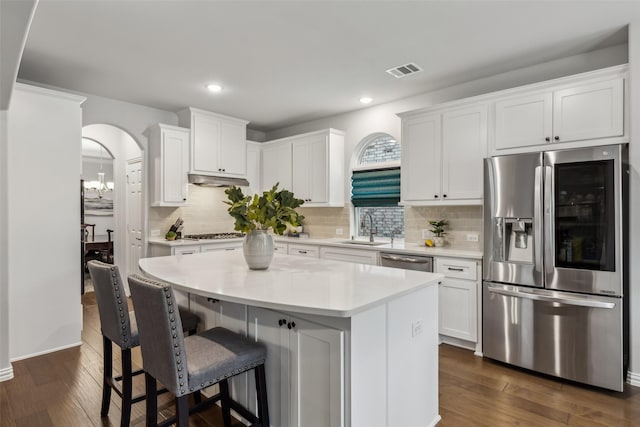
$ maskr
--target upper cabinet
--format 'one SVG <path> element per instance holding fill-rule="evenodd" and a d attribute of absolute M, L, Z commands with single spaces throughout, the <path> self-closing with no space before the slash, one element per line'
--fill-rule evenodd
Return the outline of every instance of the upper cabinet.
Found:
<path fill-rule="evenodd" d="M 261 191 L 261 181 L 260 174 L 261 156 L 260 143 L 251 141 L 247 141 L 247 172 L 246 177 L 249 182 L 249 186 L 244 188 L 243 191 L 247 194 L 251 195 Z"/>
<path fill-rule="evenodd" d="M 162 124 L 158 124 L 147 130 L 149 141 L 149 152 L 150 202 L 151 206 L 183 206 L 187 204 L 188 173 L 189 163 L 189 129 Z"/>
<path fill-rule="evenodd" d="M 344 206 L 344 132 L 332 129 L 300 135 L 292 141 L 292 186 L 294 194 L 305 201 L 305 205 L 309 207 L 320 206 L 331 206 L 340 207 Z"/>
<path fill-rule="evenodd" d="M 402 114 L 402 173 L 401 177 L 402 203 L 406 205 L 466 204 L 482 204 L 483 160 L 486 155 L 487 147 L 487 117 L 488 107 L 485 103 L 467 107 L 454 109 L 421 111 Z"/>
<path fill-rule="evenodd" d="M 193 108 L 189 108 L 178 112 L 179 125 L 191 128 L 189 172 L 194 174 L 215 175 L 235 177 L 245 177 L 247 173 L 247 154 L 246 129 L 247 121 L 234 118 Z"/>
<path fill-rule="evenodd" d="M 493 148 L 496 155 L 502 150 L 538 147 L 545 150 L 549 144 L 572 143 L 579 141 L 581 145 L 587 145 L 592 142 L 602 144 L 605 138 L 621 138 L 625 136 L 624 116 L 625 104 L 624 76 L 618 66 L 615 71 L 590 73 L 580 78 L 571 78 L 565 84 L 564 79 L 559 79 L 551 86 L 541 87 L 535 84 L 533 89 L 519 89 L 496 99 L 494 104 L 495 122 Z"/>
<path fill-rule="evenodd" d="M 271 188 L 274 184 L 279 183 L 279 188 L 284 189 L 292 190 L 292 162 L 291 141 L 287 140 L 285 141 L 278 141 L 262 144 L 262 190 L 265 191 Z"/>
<path fill-rule="evenodd" d="M 265 190 L 279 182 L 281 188 L 286 188 L 293 192 L 297 198 L 303 199 L 306 207 L 343 207 L 345 182 L 344 173 L 344 132 L 333 129 L 328 129 L 299 135 L 277 140 L 264 144 L 262 149 L 263 163 L 262 185 Z"/>

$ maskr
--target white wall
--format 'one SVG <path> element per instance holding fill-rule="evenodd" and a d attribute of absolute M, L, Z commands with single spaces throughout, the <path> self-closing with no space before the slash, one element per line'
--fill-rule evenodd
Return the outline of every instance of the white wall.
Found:
<path fill-rule="evenodd" d="M 11 379 L 13 376 L 13 370 L 10 363 L 9 352 L 9 289 L 8 260 L 8 237 L 7 233 L 0 233 L 0 381 Z M 0 110 L 0 229 L 4 230 L 8 230 L 7 210 L 8 171 L 7 150 L 8 146 L 7 117 L 7 111 Z"/>
<path fill-rule="evenodd" d="M 634 141 L 635 136 L 640 134 L 640 7 L 635 17 L 629 17 L 632 23 L 629 27 L 630 96 L 630 125 L 631 141 L 629 150 L 631 175 L 630 180 L 630 248 L 629 260 L 630 265 L 630 369 L 631 373 L 629 380 L 633 385 L 640 386 L 640 262 L 640 213 L 640 141 Z"/>
<path fill-rule="evenodd" d="M 9 268 L 8 273 L 9 291 L 10 359 L 15 360 L 81 344 L 82 312 L 80 297 L 81 276 L 79 230 L 80 217 L 79 202 L 79 187 L 81 144 L 81 103 L 85 98 L 49 90 L 17 85 L 8 114 L 8 195 L 8 226 L 3 233 L 8 235 Z"/>

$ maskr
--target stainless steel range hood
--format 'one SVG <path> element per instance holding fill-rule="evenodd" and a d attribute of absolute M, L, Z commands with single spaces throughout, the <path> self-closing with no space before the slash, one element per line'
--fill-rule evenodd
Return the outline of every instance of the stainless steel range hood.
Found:
<path fill-rule="evenodd" d="M 188 174 L 189 183 L 196 185 L 203 186 L 225 187 L 236 186 L 249 186 L 249 182 L 244 178 L 237 178 L 217 176 L 213 176 L 197 174 Z"/>

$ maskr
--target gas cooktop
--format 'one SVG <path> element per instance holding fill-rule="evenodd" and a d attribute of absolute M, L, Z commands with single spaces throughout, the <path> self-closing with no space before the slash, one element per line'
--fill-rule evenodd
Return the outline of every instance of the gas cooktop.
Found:
<path fill-rule="evenodd" d="M 182 239 L 199 240 L 214 240 L 225 239 L 240 238 L 244 237 L 244 233 L 234 232 L 225 232 L 221 233 L 216 233 L 194 234 L 184 235 Z"/>

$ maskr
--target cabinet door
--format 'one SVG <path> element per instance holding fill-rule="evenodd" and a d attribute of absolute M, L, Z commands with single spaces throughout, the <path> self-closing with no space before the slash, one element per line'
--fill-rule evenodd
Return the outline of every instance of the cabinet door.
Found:
<path fill-rule="evenodd" d="M 445 335 L 473 342 L 477 341 L 477 311 L 476 282 L 446 277 L 442 282 L 439 288 L 439 333 Z"/>
<path fill-rule="evenodd" d="M 195 173 L 217 173 L 219 168 L 218 163 L 218 156 L 221 130 L 220 125 L 220 121 L 214 118 L 194 113 L 192 117 L 192 123 L 191 127 L 192 137 L 192 150 L 190 155 L 191 163 L 191 171 Z"/>
<path fill-rule="evenodd" d="M 482 200 L 483 188 L 483 161 L 487 153 L 487 105 L 481 105 L 470 108 L 442 113 L 442 198 L 446 200 L 464 200 L 473 199 Z"/>
<path fill-rule="evenodd" d="M 285 327 L 286 321 L 285 316 L 273 311 L 255 307 L 249 307 L 249 336 L 266 346 L 267 352 L 265 367 L 267 382 L 268 406 L 271 426 L 282 427 L 289 426 L 289 405 L 290 399 L 289 376 L 290 357 L 289 346 L 289 330 Z M 256 409 L 255 384 L 253 376 L 249 380 L 249 409 L 255 413 Z"/>
<path fill-rule="evenodd" d="M 290 374 L 291 392 L 289 401 L 291 405 L 291 420 L 290 427 L 306 427 L 323 426 L 340 427 L 344 425 L 344 366 L 343 351 L 344 331 L 329 328 L 300 319 L 291 319 L 294 324 L 291 330 L 290 342 L 291 360 Z"/>
<path fill-rule="evenodd" d="M 246 176 L 247 158 L 246 129 L 246 125 L 234 123 L 228 123 L 222 122 L 220 125 L 220 135 L 219 156 L 218 165 L 219 171 L 226 175 L 239 176 Z"/>
<path fill-rule="evenodd" d="M 423 200 L 440 200 L 441 170 L 441 114 L 432 114 L 403 120 L 402 129 L 402 169 L 401 182 L 402 200 L 410 201 Z"/>
<path fill-rule="evenodd" d="M 266 191 L 279 182 L 279 188 L 294 191 L 292 188 L 292 155 L 290 142 L 284 142 L 286 143 L 270 144 L 262 148 L 262 191 Z M 301 196 L 296 193 L 296 197 L 301 198 Z"/>
<path fill-rule="evenodd" d="M 553 106 L 554 110 L 553 122 L 554 134 L 554 142 L 565 142 L 598 138 L 622 136 L 624 131 L 623 126 L 623 112 L 624 104 L 623 79 L 616 79 L 607 81 L 578 86 L 554 92 Z"/>
<path fill-rule="evenodd" d="M 255 143 L 247 142 L 247 179 L 249 182 L 249 186 L 243 188 L 243 192 L 248 195 L 252 195 L 261 191 L 260 173 L 261 157 L 261 152 L 259 146 Z"/>
<path fill-rule="evenodd" d="M 312 191 L 311 172 L 310 170 L 311 166 L 312 146 L 308 141 L 300 140 L 292 143 L 292 190 L 296 197 L 305 201 L 306 203 L 311 202 Z"/>
<path fill-rule="evenodd" d="M 186 205 L 188 180 L 187 176 L 188 170 L 188 133 L 175 131 L 168 129 L 162 129 L 162 150 L 160 158 L 161 165 L 161 175 L 159 178 L 161 181 L 161 203 L 165 205 L 169 204 L 174 205 Z"/>
<path fill-rule="evenodd" d="M 310 187 L 309 189 L 310 203 L 325 203 L 329 201 L 328 194 L 328 147 L 328 136 L 323 135 L 319 135 L 313 137 L 308 143 L 310 146 L 308 163 L 309 165 L 309 181 Z"/>
<path fill-rule="evenodd" d="M 319 246 L 310 245 L 296 244 L 292 243 L 288 245 L 288 255 L 304 256 L 309 257 L 315 258 L 319 258 Z"/>
<path fill-rule="evenodd" d="M 495 103 L 495 150 L 546 144 L 551 140 L 552 132 L 552 104 L 553 98 L 551 92 L 540 92 L 506 99 Z"/>

